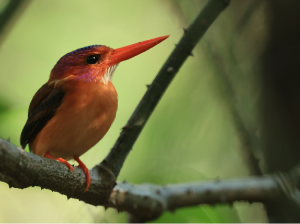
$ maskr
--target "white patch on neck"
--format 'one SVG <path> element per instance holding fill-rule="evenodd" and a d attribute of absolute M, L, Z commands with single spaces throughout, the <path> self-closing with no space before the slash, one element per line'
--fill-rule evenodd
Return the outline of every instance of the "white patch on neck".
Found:
<path fill-rule="evenodd" d="M 112 81 L 112 77 L 116 69 L 119 64 L 115 64 L 115 65 L 109 67 L 106 72 L 101 79 L 101 83 L 102 82 L 105 84 L 107 84 L 109 80 L 110 82 Z"/>

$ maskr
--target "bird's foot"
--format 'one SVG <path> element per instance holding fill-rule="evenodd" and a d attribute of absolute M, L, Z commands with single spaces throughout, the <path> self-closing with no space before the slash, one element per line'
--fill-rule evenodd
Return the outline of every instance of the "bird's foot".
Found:
<path fill-rule="evenodd" d="M 53 156 L 48 152 L 47 151 L 44 155 L 45 158 L 54 159 L 68 166 L 68 167 L 73 173 L 73 177 L 74 175 L 74 169 L 70 163 L 69 163 L 65 160 L 61 158 L 57 158 Z"/>
<path fill-rule="evenodd" d="M 89 171 L 85 164 L 80 160 L 78 156 L 75 156 L 73 157 L 75 161 L 77 161 L 79 165 L 78 167 L 82 168 L 86 176 L 86 184 L 87 186 L 84 192 L 86 192 L 88 189 L 90 185 L 91 179 Z"/>

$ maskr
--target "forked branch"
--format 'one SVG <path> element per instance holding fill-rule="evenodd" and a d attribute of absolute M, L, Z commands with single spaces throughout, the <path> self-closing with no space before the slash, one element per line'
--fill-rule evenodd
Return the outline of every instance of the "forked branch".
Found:
<path fill-rule="evenodd" d="M 75 167 L 75 177 L 64 164 L 29 153 L 0 138 L 0 181 L 8 183 L 10 187 L 21 188 L 21 189 L 33 186 L 38 186 L 58 192 L 70 198 L 75 198 L 96 206 L 99 205 L 116 208 L 120 211 L 126 211 L 140 220 L 152 220 L 158 217 L 166 211 L 173 211 L 180 208 L 204 204 L 208 204 L 212 205 L 216 204 L 225 203 L 230 204 L 237 201 L 260 202 L 264 202 L 282 195 L 292 197 L 296 194 L 300 184 L 300 166 L 296 168 L 288 174 L 284 173 L 263 177 L 253 177 L 223 181 L 217 180 L 206 182 L 178 184 L 162 186 L 158 186 L 150 184 L 135 185 L 128 183 L 115 183 L 110 173 L 103 169 L 99 171 L 95 168 L 91 170 L 91 184 L 88 192 L 84 193 L 85 185 L 85 176 L 82 169 Z M 110 190 L 114 186 L 113 191 Z"/>
<path fill-rule="evenodd" d="M 109 167 L 117 178 L 126 158 L 150 116 L 169 85 L 189 55 L 192 55 L 192 50 L 210 26 L 219 15 L 229 4 L 230 0 L 210 0 L 204 7 L 193 23 L 190 26 L 184 33 L 184 35 L 159 72 L 140 102 L 124 128 L 115 144 L 106 158 L 102 163 L 104 165 Z"/>

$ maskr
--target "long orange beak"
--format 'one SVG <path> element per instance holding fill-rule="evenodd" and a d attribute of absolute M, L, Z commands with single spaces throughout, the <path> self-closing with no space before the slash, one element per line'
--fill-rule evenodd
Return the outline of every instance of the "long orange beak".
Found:
<path fill-rule="evenodd" d="M 140 42 L 134 44 L 119 48 L 115 49 L 111 55 L 107 60 L 106 63 L 109 67 L 113 65 L 129 59 L 144 52 L 158 44 L 169 37 L 169 35 L 165 35 L 167 36 L 163 36 L 148 40 Z"/>

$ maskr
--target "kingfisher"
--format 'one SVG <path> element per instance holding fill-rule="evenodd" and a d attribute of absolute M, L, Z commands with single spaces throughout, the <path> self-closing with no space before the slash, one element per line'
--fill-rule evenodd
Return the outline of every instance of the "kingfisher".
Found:
<path fill-rule="evenodd" d="M 74 168 L 67 160 L 74 159 L 83 170 L 86 176 L 86 188 L 84 192 L 88 191 L 91 180 L 89 170 L 79 157 L 86 152 L 102 139 L 109 129 L 115 118 L 118 105 L 117 93 L 112 81 L 112 77 L 119 63 L 146 51 L 169 37 L 169 35 L 167 35 L 115 49 L 102 45 L 93 45 L 81 48 L 71 52 L 61 57 L 52 70 L 49 79 L 34 95 L 29 106 L 28 117 L 21 134 L 20 141 L 23 150 L 28 143 L 30 151 L 37 155 L 56 160 L 66 165 L 72 171 L 74 177 Z"/>

